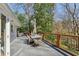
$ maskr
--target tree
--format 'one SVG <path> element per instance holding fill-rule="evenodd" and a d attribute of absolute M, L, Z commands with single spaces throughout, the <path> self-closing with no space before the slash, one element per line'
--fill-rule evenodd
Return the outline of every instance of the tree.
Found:
<path fill-rule="evenodd" d="M 17 15 L 19 20 L 21 21 L 22 27 L 20 29 L 25 31 L 26 28 L 26 32 L 27 31 L 31 32 L 33 29 L 33 25 L 31 23 L 32 18 L 31 11 L 30 7 L 32 7 L 32 4 L 28 3 L 30 4 L 26 3 L 28 4 L 18 3 L 20 4 L 15 4 L 14 3 L 15 7 L 17 13 L 19 8 L 23 8 L 23 9 L 25 13 L 21 14 L 19 14 Z M 24 19 L 23 20 L 23 18 L 24 18 Z"/>
<path fill-rule="evenodd" d="M 31 22 L 31 20 L 33 20 L 32 12 L 30 11 L 34 8 L 32 8 L 33 4 L 31 3 L 27 4 L 29 3 L 25 4 L 24 5 L 23 7 L 25 11 L 26 16 L 27 14 L 28 20 L 28 26 L 29 24 L 28 29 L 30 33 L 32 32 L 34 28 Z"/>
<path fill-rule="evenodd" d="M 65 26 L 68 29 L 69 32 L 72 32 L 74 35 L 79 35 L 79 24 L 78 23 L 79 21 L 78 19 L 79 19 L 79 11 L 78 10 L 79 10 L 79 6 L 78 6 L 79 5 L 74 3 L 74 4 L 67 4 L 67 3 L 66 4 L 62 4 L 63 7 L 64 7 L 64 12 L 65 12 L 64 15 L 62 16 L 63 17 L 63 25 L 67 25 Z M 64 21 L 66 21 L 65 23 Z M 68 23 L 66 24 L 66 23 Z M 63 16 L 64 16 L 64 17 Z M 71 30 L 72 29 L 72 30 Z"/>
<path fill-rule="evenodd" d="M 20 20 L 21 26 L 18 30 L 21 32 L 25 32 L 28 31 L 28 23 L 27 19 L 26 19 L 24 14 L 17 14 L 17 15 L 19 22 Z"/>
<path fill-rule="evenodd" d="M 27 17 L 28 17 L 27 21 L 28 19 L 28 26 L 29 24 L 28 29 L 30 33 L 31 26 L 32 28 L 34 27 L 30 25 L 32 25 L 31 20 L 37 19 L 36 20 L 36 27 L 38 32 L 39 30 L 43 32 L 43 31 L 46 32 L 51 32 L 52 30 L 53 17 L 54 13 L 53 15 L 54 4 L 50 4 L 46 3 L 48 4 L 44 4 L 38 3 L 40 4 L 17 4 L 18 6 L 22 6 L 24 10 Z M 31 13 L 34 12 L 33 14 Z M 32 12 L 32 10 L 33 10 L 33 11 Z"/>
<path fill-rule="evenodd" d="M 38 3 L 40 4 L 34 4 L 34 18 L 36 19 L 36 23 L 37 31 L 47 32 L 51 32 L 52 30 L 53 16 L 53 14 L 54 4 L 44 4 Z"/>

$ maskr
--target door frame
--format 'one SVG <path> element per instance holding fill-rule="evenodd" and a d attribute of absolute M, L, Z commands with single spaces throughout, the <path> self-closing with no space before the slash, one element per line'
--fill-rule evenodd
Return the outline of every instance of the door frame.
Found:
<path fill-rule="evenodd" d="M 1 55 L 5 55 L 5 46 L 6 34 L 6 16 L 5 15 L 1 13 L 1 51 Z M 3 20 L 2 18 L 3 16 L 4 18 Z M 3 24 L 2 25 L 2 23 L 3 23 Z M 3 29 L 2 30 L 2 28 L 3 28 Z M 2 45 L 3 45 L 3 46 L 2 47 Z M 3 51 L 2 52 L 2 50 L 3 50 Z"/>
<path fill-rule="evenodd" d="M 5 36 L 4 49 L 4 55 L 6 56 L 10 56 L 10 21 L 9 17 L 6 16 L 6 20 L 5 27 Z M 0 14 L 0 22 L 1 20 L 1 14 L 5 16 L 5 14 L 1 13 Z M 1 35 L 1 34 L 0 32 L 0 37 Z M 1 29 L 1 25 L 0 28 Z M 1 56 L 1 52 L 0 54 Z M 0 51 L 1 51 L 1 50 L 0 49 Z M 0 31 L 1 32 L 1 30 Z"/>

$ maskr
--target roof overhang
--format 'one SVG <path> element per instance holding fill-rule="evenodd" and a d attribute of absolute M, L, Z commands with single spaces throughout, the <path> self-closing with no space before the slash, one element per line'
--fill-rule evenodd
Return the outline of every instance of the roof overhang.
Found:
<path fill-rule="evenodd" d="M 18 27 L 22 26 L 21 25 L 17 17 L 16 16 L 9 7 L 8 4 L 3 3 L 1 4 L 0 5 L 0 9 L 1 7 L 3 11 L 4 9 L 4 13 L 5 15 L 10 17 L 11 19 L 9 20 L 15 24 L 13 25 L 16 25 Z"/>

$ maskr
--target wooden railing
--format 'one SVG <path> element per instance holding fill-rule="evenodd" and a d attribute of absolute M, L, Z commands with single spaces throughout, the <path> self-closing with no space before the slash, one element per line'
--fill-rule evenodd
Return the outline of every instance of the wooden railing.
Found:
<path fill-rule="evenodd" d="M 64 35 L 60 34 L 48 33 L 43 33 L 43 39 L 48 41 L 55 45 L 59 48 L 61 48 L 73 54 L 78 55 L 79 55 L 79 36 L 77 35 Z M 53 41 L 47 38 L 48 34 L 49 36 L 51 34 L 55 37 Z"/>

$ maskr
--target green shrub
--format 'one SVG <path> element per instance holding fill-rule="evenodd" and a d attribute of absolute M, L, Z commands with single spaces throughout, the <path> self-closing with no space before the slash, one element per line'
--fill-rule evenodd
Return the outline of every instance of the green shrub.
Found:
<path fill-rule="evenodd" d="M 51 34 L 47 36 L 47 39 L 53 41 L 55 40 L 55 36 L 52 34 Z"/>

